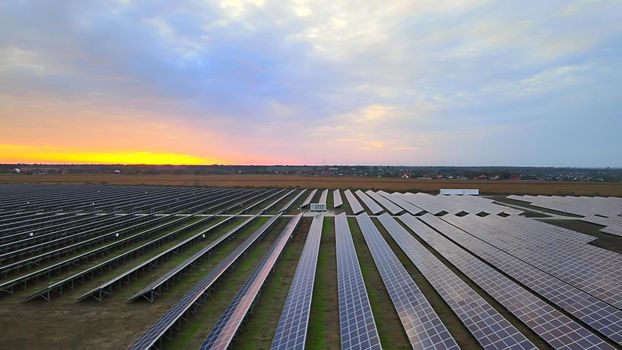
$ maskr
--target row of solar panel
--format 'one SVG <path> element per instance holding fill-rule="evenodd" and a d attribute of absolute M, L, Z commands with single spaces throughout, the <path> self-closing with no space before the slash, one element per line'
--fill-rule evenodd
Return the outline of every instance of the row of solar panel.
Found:
<path fill-rule="evenodd" d="M 113 220 L 110 224 L 107 219 L 95 221 L 100 225 L 84 231 L 72 231 L 86 228 L 80 225 L 71 228 L 69 233 L 76 232 L 69 235 L 66 229 L 38 236 L 26 238 L 17 242 L 5 244 L 0 258 L 5 264 L 0 267 L 0 272 L 5 273 L 30 266 L 37 263 L 89 246 L 112 240 L 117 240 L 128 234 L 139 231 L 152 225 L 166 220 L 167 216 L 138 216 L 129 215 Z M 234 208 L 242 201 L 254 199 L 264 193 L 255 194 L 249 193 L 226 200 L 210 204 L 209 208 L 215 208 L 230 205 Z M 182 216 L 172 221 L 170 225 L 190 219 Z M 26 246 L 20 249 L 11 251 L 12 248 L 16 248 L 15 243 L 21 243 L 16 247 Z M 32 244 L 41 240 L 42 243 Z M 59 246 L 62 248 L 52 249 Z M 166 226 L 161 229 L 169 228 Z"/>
<path fill-rule="evenodd" d="M 227 256 L 201 280 L 197 284 L 146 331 L 131 347 L 135 349 L 142 349 L 149 348 L 158 343 L 166 333 L 172 330 L 182 317 L 190 311 L 192 307 L 198 304 L 208 291 L 219 279 L 225 272 L 229 270 L 248 249 L 263 236 L 266 231 L 280 218 L 282 213 L 287 210 L 294 200 L 291 200 L 278 210 L 277 214 L 273 216 Z M 132 301 L 144 296 L 151 300 L 156 296 L 159 288 L 166 283 L 171 283 L 171 280 L 189 266 L 197 261 L 207 250 L 212 248 L 209 246 L 190 257 L 175 268 L 167 272 L 160 278 L 129 299 Z M 227 237 L 240 229 L 242 224 L 223 235 L 223 237 Z M 296 195 L 294 199 L 298 198 L 305 191 L 303 190 Z M 277 200 L 262 211 L 273 205 L 283 198 Z"/>
<path fill-rule="evenodd" d="M 203 213 L 208 212 L 212 209 L 213 204 L 227 200 L 235 199 L 238 196 L 255 192 L 260 193 L 264 190 L 247 190 L 236 189 L 232 190 L 219 190 L 196 196 L 187 199 L 171 198 L 170 197 L 157 200 L 157 205 L 152 206 L 147 210 L 131 210 L 130 213 L 141 213 L 145 212 L 150 213 Z M 25 216 L 22 221 L 6 224 L 5 228 L 0 230 L 0 242 L 9 242 L 23 237 L 27 234 L 29 237 L 36 236 L 64 227 L 69 222 L 74 222 L 76 217 L 85 216 L 85 213 L 59 213 L 55 212 L 49 213 L 44 213 L 34 212 L 29 216 Z M 117 211 L 116 214 L 124 213 Z M 30 221 L 35 218 L 35 222 Z"/>
<path fill-rule="evenodd" d="M 609 341 L 620 344 L 618 311 L 606 308 L 587 310 L 566 310 L 579 319 L 584 312 L 582 321 L 597 329 L 599 336 L 549 305 L 539 297 L 547 298 L 546 291 L 540 297 L 470 255 L 439 233 L 450 235 L 461 230 L 436 216 L 425 215 L 419 219 L 408 213 L 398 218 L 412 231 L 513 314 L 536 334 L 555 348 L 612 348 L 601 336 L 609 337 Z M 437 258 L 391 216 L 386 213 L 378 217 L 381 224 L 447 303 L 484 349 L 533 349 L 537 348 L 489 303 Z M 401 264 L 368 215 L 364 213 L 356 217 L 358 223 L 406 333 L 413 347 L 440 349 L 459 347 L 424 295 Z M 345 213 L 335 217 L 340 308 L 340 328 L 342 349 L 381 349 L 375 324 L 353 246 Z M 319 215 L 314 221 L 298 265 L 273 342 L 272 348 L 303 349 L 305 343 L 320 233 Z M 224 348 L 229 345 L 241 322 L 240 316 L 232 326 L 232 315 L 244 297 L 238 295 L 201 348 Z M 517 277 L 500 266 L 495 266 L 512 276 Z M 531 288 L 528 280 L 517 279 Z M 551 290 L 564 288 L 553 284 Z M 582 300 L 575 293 L 569 296 Z M 494 266 L 498 260 L 490 259 Z"/>
<path fill-rule="evenodd" d="M 193 217 L 182 216 L 178 217 L 168 216 L 138 216 L 136 220 L 143 220 L 138 223 L 112 232 L 86 239 L 77 243 L 23 259 L 14 263 L 1 266 L 2 272 L 15 272 L 30 265 L 65 254 L 70 251 L 103 241 L 109 237 L 113 242 L 95 248 L 42 268 L 0 283 L 0 290 L 11 293 L 15 287 L 25 285 L 30 281 L 61 270 L 67 266 L 72 266 L 81 261 L 88 260 L 116 248 L 135 241 L 142 240 L 163 232 L 171 231 L 164 235 L 157 237 L 126 252 L 79 272 L 68 278 L 55 283 L 32 295 L 48 298 L 55 292 L 62 291 L 63 285 L 72 284 L 79 279 L 81 280 L 86 276 L 90 276 L 106 267 L 111 266 L 132 257 L 141 255 L 145 251 L 208 223 L 214 216 L 203 217 L 193 222 Z M 238 197 L 233 204 L 228 201 L 219 204 L 229 204 L 221 212 L 235 209 L 239 210 L 237 214 L 241 214 L 284 191 L 285 190 L 264 192 Z M 175 251 L 189 246 L 202 239 L 206 233 L 220 225 L 216 224 L 198 233 L 157 256 L 157 259 L 168 256 Z M 266 211 L 292 193 L 293 189 L 264 208 L 260 212 Z M 240 210 L 240 205 L 255 203 Z M 151 266 L 156 262 L 150 260 Z M 225 218 L 225 222 L 233 217 Z M 176 227 L 180 227 L 172 231 L 169 230 Z"/>
<path fill-rule="evenodd" d="M 37 210 L 46 209 L 85 210 L 92 211 L 96 210 L 113 211 L 129 210 L 134 211 L 162 209 L 169 205 L 173 205 L 179 202 L 205 196 L 212 196 L 241 190 L 239 189 L 180 187 L 156 187 L 134 186 L 103 186 L 81 185 L 79 186 L 30 186 L 31 191 L 13 194 L 8 191 L 7 186 L 2 186 L 3 196 L 0 200 L 0 208 L 4 210 Z"/>
<path fill-rule="evenodd" d="M 604 301 L 614 304 L 616 295 L 604 293 L 614 286 L 605 278 L 612 278 L 616 284 L 619 280 L 615 261 L 607 268 L 584 271 L 561 270 L 563 258 L 568 266 L 589 266 L 591 253 L 599 253 L 603 249 L 583 254 L 581 248 L 589 240 L 580 234 L 564 236 L 556 229 L 550 233 L 573 256 L 555 258 L 553 262 L 542 260 L 542 256 L 556 252 L 549 246 L 527 245 L 525 238 L 541 238 L 542 228 L 532 220 L 469 217 L 463 218 L 448 216 L 441 218 L 425 215 L 419 219 L 407 214 L 399 219 L 419 237 L 460 270 L 553 347 L 585 347 L 606 348 L 610 347 L 600 336 L 620 345 L 620 311 Z M 389 233 L 455 312 L 484 348 L 533 348 L 532 344 L 462 281 L 442 264 L 435 263 L 434 257 L 409 233 L 386 213 L 378 218 Z M 397 266 L 396 258 L 367 214 L 360 214 L 357 219 L 382 278 L 413 346 L 444 348 L 458 346 L 443 325 L 437 326 L 438 317 L 412 279 Z M 357 317 L 347 329 L 342 329 L 342 347 L 360 348 L 362 344 L 380 346 L 373 333 L 364 334 L 362 326 L 356 326 Z M 461 248 L 443 236 L 447 236 L 519 282 L 519 285 L 493 269 L 488 270 L 469 254 L 462 254 Z M 598 278 L 599 284 L 591 293 L 601 295 L 601 302 L 588 291 L 582 291 L 580 276 Z M 543 302 L 540 297 L 547 299 L 597 331 L 599 336 Z M 229 327 L 226 332 L 227 345 L 243 318 L 236 317 L 237 326 Z M 344 233 L 345 214 L 335 218 L 342 226 L 336 230 Z M 343 313 L 340 305 L 340 320 L 346 325 L 348 311 Z M 266 259 L 271 261 L 271 269 L 276 261 L 271 250 Z M 265 281 L 266 268 L 259 273 Z M 306 262 L 303 269 L 308 271 L 310 267 Z M 290 203 L 303 194 L 302 190 Z M 461 298 L 470 297 L 468 304 Z M 473 265 L 480 269 L 479 274 L 474 270 Z M 416 310 L 417 316 L 407 314 Z M 372 200 L 373 195 L 362 193 Z M 548 320 L 552 325 L 541 325 Z M 498 233 L 503 233 L 503 239 L 499 239 Z M 280 254 L 285 243 L 278 248 Z M 490 328 L 497 332 L 491 336 Z M 362 299 L 360 292 L 355 300 Z"/>

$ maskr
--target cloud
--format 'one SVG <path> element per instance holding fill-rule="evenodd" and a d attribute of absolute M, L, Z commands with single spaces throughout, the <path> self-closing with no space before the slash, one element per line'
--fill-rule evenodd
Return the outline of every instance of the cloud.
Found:
<path fill-rule="evenodd" d="M 475 162 L 479 164 L 504 163 L 509 146 L 496 146 L 482 152 L 482 145 L 513 139 L 512 129 L 528 130 L 531 142 L 551 154 L 513 150 L 515 164 L 531 164 L 539 159 L 554 160 L 553 145 L 576 139 L 585 129 L 579 121 L 589 118 L 608 126 L 606 131 L 621 128 L 622 119 L 611 117 L 620 107 L 622 39 L 622 4 L 617 1 L 592 1 L 584 0 L 516 3 L 479 0 L 371 1 L 274 1 L 268 0 L 184 1 L 173 4 L 163 1 L 65 2 L 45 1 L 6 1 L 0 4 L 0 135 L 5 143 L 102 150 L 142 150 L 188 154 L 242 163 L 320 161 L 328 155 L 336 161 L 403 164 Z M 566 158 L 581 164 L 621 165 L 621 157 L 597 156 L 599 148 L 622 149 L 619 138 L 605 139 L 587 134 L 585 158 L 559 157 L 560 165 L 568 165 Z M 554 130 L 561 118 L 566 121 L 563 135 Z"/>

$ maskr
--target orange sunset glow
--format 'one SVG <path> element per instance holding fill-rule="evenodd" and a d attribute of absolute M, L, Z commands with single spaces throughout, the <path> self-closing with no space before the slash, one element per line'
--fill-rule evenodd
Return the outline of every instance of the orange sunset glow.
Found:
<path fill-rule="evenodd" d="M 98 152 L 67 149 L 62 149 L 51 147 L 38 147 L 19 145 L 0 145 L 0 159 L 4 159 L 7 163 L 49 163 L 60 164 L 64 163 L 77 164 L 134 164 L 157 165 L 161 164 L 174 165 L 189 165 L 212 164 L 221 163 L 216 159 L 211 159 L 199 157 L 187 154 L 167 153 L 163 153 L 144 151 L 102 151 Z"/>

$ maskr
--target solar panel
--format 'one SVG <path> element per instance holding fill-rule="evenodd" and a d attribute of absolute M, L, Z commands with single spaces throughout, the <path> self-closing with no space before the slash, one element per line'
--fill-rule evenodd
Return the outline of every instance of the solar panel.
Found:
<path fill-rule="evenodd" d="M 199 220 L 188 224 L 174 230 L 164 235 L 142 244 L 137 247 L 73 274 L 42 289 L 26 297 L 26 300 L 31 300 L 40 297 L 46 300 L 50 300 L 53 295 L 57 293 L 62 295 L 63 287 L 70 284 L 73 289 L 76 284 L 97 273 L 107 268 L 109 269 L 113 266 L 133 257 L 144 254 L 146 250 L 153 248 L 158 245 L 176 238 L 183 233 L 196 229 L 212 218 L 210 217 L 204 217 Z M 125 278 L 130 278 L 127 273 L 112 280 L 113 282 L 105 283 L 77 298 L 80 300 L 84 297 L 91 295 L 100 302 L 103 296 L 101 291 L 107 287 L 109 291 L 107 294 L 111 293 L 111 286 L 114 281 L 119 281 Z M 217 226 L 224 224 L 227 219 L 185 240 L 177 245 L 187 244 L 196 240 L 200 240 L 202 235 Z M 160 256 L 176 251 L 175 246 L 142 263 L 138 266 L 152 266 L 154 261 Z M 135 272 L 139 269 L 135 267 L 129 270 Z M 99 294 L 94 293 L 97 290 Z M 176 220 L 183 219 L 183 217 Z"/>
<path fill-rule="evenodd" d="M 338 189 L 335 189 L 333 192 L 333 207 L 336 208 L 340 207 L 343 203 L 343 201 L 340 193 Z"/>
<path fill-rule="evenodd" d="M 320 197 L 318 203 L 326 204 L 328 196 L 328 190 L 326 189 L 321 192 Z"/>
<path fill-rule="evenodd" d="M 72 266 L 81 261 L 88 260 L 119 247 L 142 238 L 148 237 L 161 232 L 167 228 L 174 221 L 169 221 L 154 227 L 152 227 L 138 233 L 120 239 L 96 248 L 44 267 L 40 269 L 4 282 L 0 283 L 0 291 L 8 293 L 12 293 L 15 287 L 26 285 L 29 281 L 34 280 L 46 275 L 48 276 L 55 272 L 61 271 L 63 267 Z M 44 260 L 37 255 L 36 257 L 25 259 L 24 262 L 28 262 L 26 266 L 30 266 Z M 65 249 L 61 248 L 51 252 L 42 255 L 54 256 L 66 251 Z M 19 268 L 21 261 L 7 266 L 13 269 Z M 148 224 L 152 224 L 155 222 L 147 221 L 138 225 Z M 168 220 L 169 217 L 159 217 L 163 220 Z"/>
<path fill-rule="evenodd" d="M 392 215 L 396 215 L 401 213 L 405 211 L 403 209 L 397 205 L 386 198 L 375 192 L 371 190 L 364 192 L 370 197 L 381 205 L 389 211 Z"/>
<path fill-rule="evenodd" d="M 491 220 L 486 218 L 468 219 L 447 219 L 443 219 L 458 224 L 462 230 L 456 230 L 450 227 L 445 231 L 446 235 L 476 255 L 480 257 L 529 288 L 597 330 L 610 339 L 622 345 L 622 311 L 563 281 L 530 264 L 535 258 L 522 261 L 509 253 L 516 254 L 517 248 L 506 252 L 490 244 L 496 241 L 494 237 L 499 236 L 509 240 L 510 234 L 499 235 L 499 230 L 512 224 L 505 219 Z M 554 239 L 562 252 L 566 250 L 564 240 Z M 522 219 L 517 223 L 523 223 L 521 233 L 530 226 L 527 223 L 530 219 Z M 579 268 L 582 264 L 568 261 L 569 269 Z M 547 241 L 547 236 L 545 232 L 539 231 L 539 241 Z M 495 226 L 487 226 L 482 224 L 488 221 L 495 222 Z M 555 254 L 549 254 L 547 258 L 556 260 Z M 588 246 L 583 243 L 578 243 L 582 246 Z"/>
<path fill-rule="evenodd" d="M 608 217 L 613 217 L 622 214 L 622 198 L 614 197 L 594 197 L 558 196 L 514 196 L 507 197 L 511 199 L 528 202 L 532 205 L 572 214 L 585 216 L 598 215 Z"/>
<path fill-rule="evenodd" d="M 414 216 L 406 214 L 399 217 L 401 221 L 459 270 L 513 314 L 545 341 L 555 348 L 573 349 L 578 348 L 584 349 L 591 348 L 613 349 L 609 345 L 593 333 L 548 304 L 532 293 L 497 271 L 432 229 Z M 426 214 L 421 219 L 443 233 L 458 229 L 434 216 Z"/>
<path fill-rule="evenodd" d="M 128 301 L 134 301 L 142 297 L 153 302 L 155 297 L 159 295 L 158 290 L 164 285 L 170 282 L 174 276 L 176 276 L 191 265 L 198 261 L 202 257 L 206 255 L 218 246 L 258 217 L 261 214 L 257 214 L 251 217 L 250 217 L 215 240 L 194 254 L 172 269 L 168 271 L 146 287 L 141 290 L 128 299 Z"/>
<path fill-rule="evenodd" d="M 459 349 L 457 344 L 412 278 L 402 265 L 367 214 L 359 214 L 356 218 L 389 295 L 412 347 L 418 349 Z"/>
<path fill-rule="evenodd" d="M 119 274 L 77 297 L 76 300 L 84 300 L 90 297 L 100 301 L 107 295 L 111 295 L 114 286 L 130 279 L 141 271 L 156 266 L 164 259 L 172 256 L 182 250 L 187 248 L 193 244 L 204 239 L 205 235 L 213 230 L 225 225 L 236 217 L 230 216 L 198 232 L 167 249 Z M 134 249 L 143 249 L 148 246 L 152 246 L 154 242 L 168 240 L 168 235 L 178 235 L 182 233 L 191 231 L 202 224 L 200 221 L 195 223 L 182 227 L 155 240 L 144 244 Z M 132 252 L 132 250 L 112 259 L 116 260 L 121 258 L 125 255 Z M 210 218 L 205 217 L 202 221 Z"/>
<path fill-rule="evenodd" d="M 339 303 L 341 350 L 375 350 L 382 349 L 368 296 L 349 227 L 346 214 L 344 213 L 335 216 L 336 251 Z"/>
<path fill-rule="evenodd" d="M 382 207 L 366 194 L 360 190 L 356 190 L 355 192 L 358 197 L 362 200 L 373 215 L 375 215 L 383 211 L 384 210 Z"/>
<path fill-rule="evenodd" d="M 410 213 L 414 215 L 420 214 L 426 211 L 421 208 L 417 207 L 411 203 L 406 201 L 398 196 L 399 193 L 395 193 L 391 194 L 381 190 L 377 193 L 384 197 L 396 204 Z"/>
<path fill-rule="evenodd" d="M 472 234 L 483 239 L 490 244 L 588 293 L 618 308 L 622 308 L 622 297 L 619 292 L 622 288 L 622 255 L 579 241 L 560 238 L 556 230 L 548 229 L 553 226 L 541 223 L 532 225 L 533 220 L 525 218 L 514 220 L 509 220 L 489 218 L 477 220 L 459 220 L 466 225 L 473 227 Z"/>
<path fill-rule="evenodd" d="M 306 198 L 301 205 L 301 208 L 309 205 L 311 202 L 317 191 L 317 189 L 313 189 Z"/>
<path fill-rule="evenodd" d="M 281 215 L 279 214 L 272 217 L 227 256 L 201 280 L 194 285 L 189 291 L 170 308 L 142 335 L 133 343 L 130 349 L 134 350 L 145 349 L 149 349 L 158 343 L 167 332 L 171 331 L 174 325 L 195 305 L 197 305 L 207 292 L 220 278 L 247 250 L 252 244 L 258 240 Z"/>
<path fill-rule="evenodd" d="M 280 319 L 272 342 L 271 349 L 275 350 L 298 349 L 304 349 L 311 305 L 314 285 L 318 254 L 319 252 L 324 214 L 322 213 L 314 217 L 292 281 L 284 307 L 281 313 Z"/>
<path fill-rule="evenodd" d="M 447 303 L 484 349 L 537 349 L 537 347 L 533 344 L 474 290 L 430 252 L 394 219 L 390 215 L 385 213 L 378 217 L 381 223 L 408 257 Z"/>
<path fill-rule="evenodd" d="M 277 211 L 277 213 L 282 213 L 288 210 L 291 205 L 307 190 L 305 189 L 301 189 L 298 193 L 280 208 Z"/>
<path fill-rule="evenodd" d="M 353 213 L 353 214 L 357 214 L 363 211 L 364 211 L 364 209 L 360 203 L 356 198 L 353 193 L 349 190 L 345 190 L 344 193 L 348 202 L 349 205 Z"/>
<path fill-rule="evenodd" d="M 260 290 L 269 274 L 272 270 L 276 262 L 301 218 L 302 213 L 292 218 L 283 230 L 268 252 L 264 256 L 257 267 L 236 295 L 214 327 L 212 329 L 201 346 L 200 350 L 213 349 L 227 349 L 230 345 L 235 335 L 258 295 Z"/>

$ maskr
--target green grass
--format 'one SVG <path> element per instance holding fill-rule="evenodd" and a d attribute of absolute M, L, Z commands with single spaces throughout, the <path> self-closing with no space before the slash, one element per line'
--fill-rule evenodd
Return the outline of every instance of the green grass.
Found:
<path fill-rule="evenodd" d="M 378 331 L 379 337 L 384 349 L 411 349 L 410 344 L 397 313 L 373 260 L 371 253 L 366 244 L 355 218 L 349 218 L 349 226 L 351 230 L 361 269 L 370 302 Z"/>
<path fill-rule="evenodd" d="M 306 348 L 310 350 L 317 349 L 339 349 L 340 345 L 339 336 L 338 290 L 337 283 L 335 240 L 334 222 L 334 218 L 325 218 L 324 222 L 315 281 L 306 344 Z"/>
<path fill-rule="evenodd" d="M 253 307 L 252 313 L 248 318 L 246 323 L 241 328 L 234 341 L 232 348 L 253 350 L 258 349 L 269 349 L 293 278 L 306 240 L 310 218 L 305 218 L 296 231 L 280 257 L 271 275 L 266 282 L 260 294 L 259 299 Z"/>
<path fill-rule="evenodd" d="M 327 203 L 327 209 L 332 210 L 334 206 L 333 190 L 331 189 L 328 190 Z"/>

